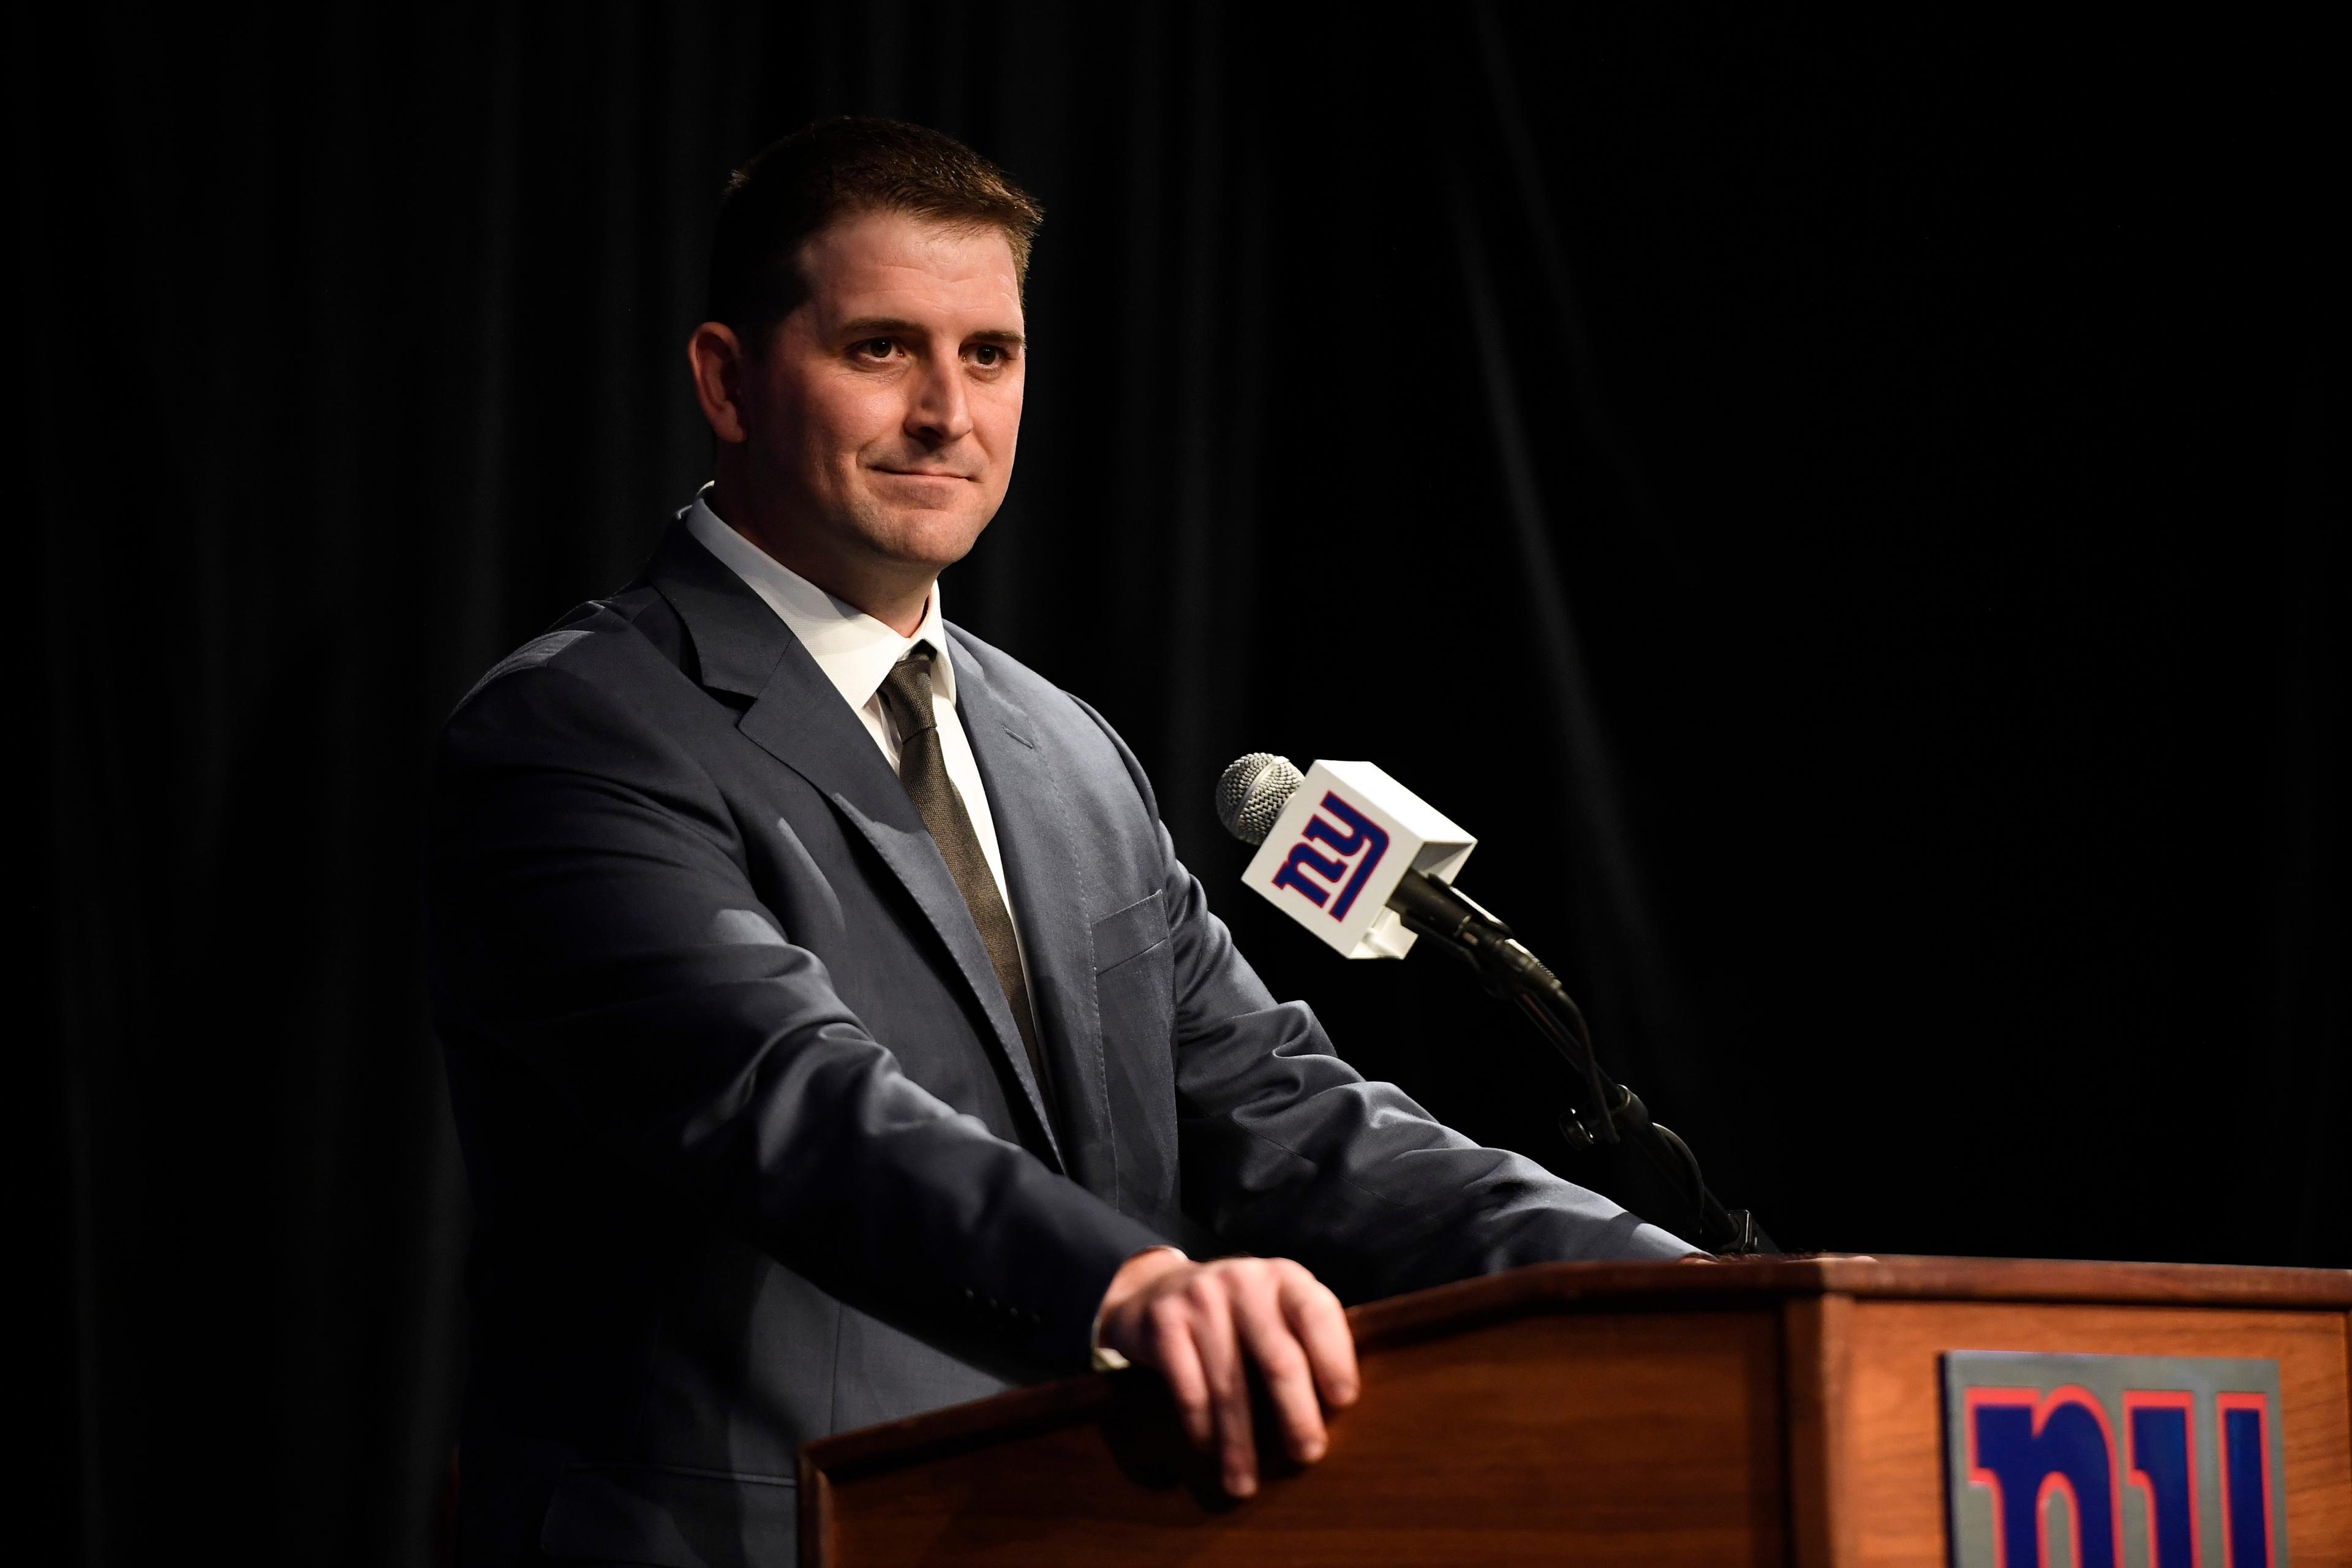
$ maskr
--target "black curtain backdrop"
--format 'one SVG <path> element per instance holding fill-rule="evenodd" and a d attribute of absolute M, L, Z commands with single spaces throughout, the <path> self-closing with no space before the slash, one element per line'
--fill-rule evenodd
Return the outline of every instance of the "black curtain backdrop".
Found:
<path fill-rule="evenodd" d="M 1208 804 L 1217 769 L 1244 750 L 1377 760 L 1484 838 L 1465 884 L 1514 921 L 1582 997 L 1612 1066 L 1698 1147 L 1716 1186 L 1794 1247 L 2352 1264 L 2345 1174 L 2345 717 L 2339 96 L 2316 37 L 2206 19 L 2201 31 L 1555 7 L 1281 10 L 1181 5 L 323 6 L 278 16 L 95 5 L 15 12 L 7 25 L 16 451 L 33 573 L 17 863 L 34 889 L 16 1121 L 32 1131 L 15 1275 L 43 1310 L 16 1337 L 30 1494 L 76 1563 L 155 1563 L 221 1542 L 252 1563 L 422 1563 L 446 1490 L 467 1206 L 417 973 L 418 790 L 437 722 L 480 670 L 575 601 L 620 584 L 704 476 L 709 449 L 682 370 L 723 174 L 773 135 L 836 110 L 919 118 L 969 138 L 1041 195 L 1028 426 L 1011 504 L 947 588 L 950 613 L 1103 707 L 1153 770 L 1176 840 L 1277 991 L 1312 1001 L 1349 1055 L 1464 1127 L 1656 1209 L 1658 1198 L 1561 1142 L 1541 1054 L 1441 960 L 1343 965 L 1244 895 Z"/>

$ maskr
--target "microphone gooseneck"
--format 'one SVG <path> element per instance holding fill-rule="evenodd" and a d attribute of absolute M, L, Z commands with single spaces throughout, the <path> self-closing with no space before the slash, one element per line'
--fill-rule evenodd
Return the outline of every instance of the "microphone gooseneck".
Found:
<path fill-rule="evenodd" d="M 1436 942 L 1477 970 L 1489 994 L 1513 1001 L 1584 1084 L 1596 1131 L 1572 1108 L 1560 1117 L 1561 1131 L 1580 1149 L 1629 1141 L 1637 1146 L 1693 1206 L 1701 1240 L 1724 1255 L 1751 1255 L 1776 1250 L 1748 1210 L 1727 1210 L 1706 1185 L 1696 1155 L 1676 1133 L 1652 1120 L 1639 1097 L 1601 1072 L 1583 1014 L 1557 976 L 1519 941 L 1503 921 L 1447 883 L 1409 868 L 1386 901 L 1408 930 Z M 1222 773 L 1216 790 L 1216 815 L 1227 831 L 1248 845 L 1261 846 L 1305 776 L 1286 757 L 1254 752 L 1237 759 Z"/>

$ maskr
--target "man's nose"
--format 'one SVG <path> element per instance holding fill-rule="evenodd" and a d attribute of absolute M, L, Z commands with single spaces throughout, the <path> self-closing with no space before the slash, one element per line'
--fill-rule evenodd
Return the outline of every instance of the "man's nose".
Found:
<path fill-rule="evenodd" d="M 933 445 L 946 445 L 970 433 L 973 427 L 961 366 L 956 363 L 933 361 L 922 373 L 914 391 L 908 418 L 908 432 Z"/>

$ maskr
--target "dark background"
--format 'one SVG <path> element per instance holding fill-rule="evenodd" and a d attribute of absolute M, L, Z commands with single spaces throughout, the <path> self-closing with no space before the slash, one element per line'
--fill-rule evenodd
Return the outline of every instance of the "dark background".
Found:
<path fill-rule="evenodd" d="M 950 614 L 1105 708 L 1154 772 L 1176 839 L 1279 993 L 1309 998 L 1350 1056 L 1470 1131 L 1609 1186 L 1549 1130 L 1550 1068 L 1447 964 L 1343 965 L 1243 895 L 1208 803 L 1218 767 L 1243 750 L 1375 759 L 1483 837 L 1465 885 L 1512 920 L 1582 997 L 1610 1062 L 1698 1147 L 1716 1187 L 1794 1247 L 2352 1264 L 2343 1155 L 2345 690 L 2338 117 L 2316 37 L 2207 19 L 2199 30 L 1587 10 L 857 5 L 330 7 L 269 23 L 200 7 L 168 24 L 125 6 L 26 9 L 7 24 L 20 529 L 37 587 L 19 610 L 20 875 L 35 894 L 15 1116 L 27 1156 L 12 1272 L 46 1314 L 18 1331 L 25 1487 L 69 1562 L 134 1563 L 233 1540 L 246 1562 L 424 1562 L 449 1456 L 467 1204 L 416 969 L 417 791 L 436 723 L 479 671 L 578 599 L 618 585 L 703 477 L 708 447 L 682 373 L 716 190 L 733 163 L 820 112 L 895 113 L 964 134 L 1042 197 L 1028 426 L 1012 503 L 946 589 Z"/>

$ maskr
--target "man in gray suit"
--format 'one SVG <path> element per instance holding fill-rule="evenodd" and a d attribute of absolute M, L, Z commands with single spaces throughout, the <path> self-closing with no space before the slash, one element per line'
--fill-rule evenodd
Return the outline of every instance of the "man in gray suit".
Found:
<path fill-rule="evenodd" d="M 1171 849 L 1149 782 L 1108 722 L 1083 701 L 941 619 L 938 574 L 967 552 L 1005 494 L 1024 387 L 1023 279 L 1038 209 L 994 168 L 943 135 L 877 121 L 833 121 L 776 144 L 735 178 L 719 216 L 710 314 L 689 345 L 695 390 L 717 438 L 716 475 L 631 585 L 577 610 L 492 669 L 451 717 L 437 762 L 427 900 L 433 988 L 480 1225 L 471 1274 L 475 1368 L 461 1454 L 461 1544 L 468 1561 L 617 1560 L 679 1565 L 792 1562 L 796 1448 L 810 1437 L 986 1394 L 1012 1383 L 1129 1361 L 1154 1368 L 1234 1494 L 1255 1489 L 1248 1385 L 1263 1383 L 1294 1458 L 1320 1457 L 1326 1412 L 1356 1397 L 1355 1357 L 1339 1304 L 1544 1259 L 1685 1255 L 1686 1245 L 1516 1155 L 1478 1147 L 1339 1060 L 1307 1009 L 1270 997 Z"/>

